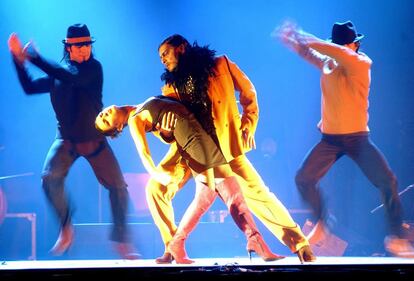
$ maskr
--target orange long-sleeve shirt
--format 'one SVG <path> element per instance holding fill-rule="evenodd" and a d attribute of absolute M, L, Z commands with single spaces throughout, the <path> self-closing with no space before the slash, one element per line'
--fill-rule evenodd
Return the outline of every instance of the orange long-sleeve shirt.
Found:
<path fill-rule="evenodd" d="M 319 68 L 322 72 L 320 81 L 322 93 L 321 102 L 321 119 L 318 125 L 322 133 L 329 134 L 346 134 L 369 131 L 368 122 L 369 115 L 368 112 L 369 103 L 368 99 L 370 87 L 370 70 L 372 62 L 370 58 L 364 53 L 357 53 L 351 49 L 324 41 L 318 40 L 311 40 L 307 46 L 312 50 L 306 54 L 305 58 Z"/>

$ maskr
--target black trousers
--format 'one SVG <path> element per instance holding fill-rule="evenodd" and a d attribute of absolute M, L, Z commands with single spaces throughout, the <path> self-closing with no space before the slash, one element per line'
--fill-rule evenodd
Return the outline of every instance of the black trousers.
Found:
<path fill-rule="evenodd" d="M 90 164 L 98 180 L 103 186 L 109 190 L 109 196 L 114 226 L 110 239 L 114 241 L 121 242 L 127 241 L 126 216 L 128 207 L 128 198 L 127 185 L 124 179 L 118 162 L 113 152 L 106 139 L 79 143 L 74 143 L 68 140 L 56 139 L 55 140 L 49 150 L 44 163 L 42 175 L 42 186 L 48 200 L 56 212 L 62 226 L 71 222 L 71 213 L 69 203 L 64 188 L 65 179 L 73 163 L 80 157 L 84 157 Z"/>
<path fill-rule="evenodd" d="M 372 184 L 380 191 L 384 205 L 390 233 L 398 236 L 402 236 L 402 219 L 400 199 L 398 193 L 397 180 L 385 158 L 381 152 L 369 138 L 369 134 L 365 132 L 342 135 L 331 135 L 323 134 L 321 139 L 310 151 L 306 156 L 297 173 L 295 179 L 297 187 L 302 197 L 312 208 L 316 217 L 326 221 L 328 215 L 323 203 L 319 186 L 319 181 L 329 170 L 336 161 L 345 155 L 349 156 L 359 167 Z"/>

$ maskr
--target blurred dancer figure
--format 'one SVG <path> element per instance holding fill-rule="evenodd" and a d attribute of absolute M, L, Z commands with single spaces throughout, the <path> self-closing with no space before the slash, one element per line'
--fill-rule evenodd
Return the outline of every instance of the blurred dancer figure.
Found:
<path fill-rule="evenodd" d="M 359 51 L 363 35 L 357 32 L 354 24 L 350 21 L 333 23 L 331 39 L 323 40 L 311 34 L 305 32 L 291 22 L 286 22 L 278 29 L 276 33 L 283 43 L 321 71 L 322 115 L 318 127 L 322 134 L 322 138 L 308 153 L 297 173 L 295 180 L 299 191 L 306 202 L 310 204 L 318 220 L 317 224 L 308 237 L 312 245 L 323 239 L 329 230 L 330 217 L 321 198 L 319 182 L 337 160 L 345 155 L 349 156 L 360 168 L 370 181 L 381 193 L 391 234 L 384 239 L 386 250 L 393 255 L 401 257 L 414 257 L 414 251 L 408 240 L 403 237 L 401 209 L 400 199 L 397 192 L 397 180 L 382 153 L 370 139 L 368 124 L 368 113 L 370 82 L 370 72 L 372 61 L 367 55 Z"/>
<path fill-rule="evenodd" d="M 60 234 L 50 253 L 57 255 L 61 255 L 69 248 L 73 241 L 73 228 L 71 220 L 71 210 L 65 192 L 64 183 L 68 173 L 73 164 L 79 157 L 83 157 L 88 161 L 100 183 L 109 190 L 114 226 L 110 239 L 116 242 L 115 246 L 122 258 L 136 258 L 132 245 L 128 242 L 126 220 L 128 197 L 126 185 L 117 160 L 104 135 L 97 131 L 94 125 L 95 118 L 102 108 L 102 93 L 103 75 L 101 63 L 92 56 L 92 44 L 95 40 L 91 37 L 88 27 L 84 24 L 74 24 L 67 29 L 67 36 L 63 41 L 65 66 L 48 61 L 40 55 L 31 41 L 23 48 L 18 37 L 15 33 L 11 34 L 8 42 L 19 80 L 26 94 L 50 93 L 51 102 L 57 118 L 57 135 L 47 154 L 42 173 L 42 186 L 47 198 L 58 216 L 61 226 Z M 26 60 L 44 72 L 46 76 L 36 79 L 32 78 L 25 66 Z"/>

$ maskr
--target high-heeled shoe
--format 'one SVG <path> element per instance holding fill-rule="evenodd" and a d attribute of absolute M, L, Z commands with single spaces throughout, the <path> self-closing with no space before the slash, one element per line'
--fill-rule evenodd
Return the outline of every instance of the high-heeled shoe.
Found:
<path fill-rule="evenodd" d="M 171 264 L 174 259 L 174 258 L 171 253 L 167 252 L 165 252 L 162 256 L 155 259 L 155 262 L 158 264 Z"/>
<path fill-rule="evenodd" d="M 167 247 L 168 251 L 172 256 L 172 257 L 176 262 L 178 264 L 190 264 L 194 263 L 194 260 L 189 259 L 186 252 L 184 244 L 185 240 L 183 239 L 174 239 L 169 242 L 169 243 Z"/>
<path fill-rule="evenodd" d="M 252 236 L 248 239 L 247 246 L 247 250 L 249 257 L 250 261 L 252 257 L 251 255 L 254 252 L 258 255 L 265 261 L 273 261 L 285 258 L 284 256 L 281 256 L 273 253 L 269 248 L 265 242 L 260 234 L 256 233 L 256 234 Z"/>
<path fill-rule="evenodd" d="M 306 246 L 301 247 L 296 253 L 299 259 L 302 264 L 305 262 L 312 262 L 316 260 L 316 256 L 314 255 L 312 250 L 310 246 L 308 245 L 304 245 Z"/>

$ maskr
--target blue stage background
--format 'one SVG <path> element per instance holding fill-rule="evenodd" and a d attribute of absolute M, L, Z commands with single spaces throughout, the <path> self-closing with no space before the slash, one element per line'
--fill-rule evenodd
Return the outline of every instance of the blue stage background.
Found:
<path fill-rule="evenodd" d="M 7 198 L 9 212 L 37 213 L 38 258 L 48 258 L 47 251 L 54 243 L 58 230 L 54 216 L 45 201 L 40 184 L 40 174 L 44 159 L 55 134 L 56 122 L 48 95 L 26 96 L 19 85 L 7 46 L 9 34 L 16 31 L 24 42 L 33 40 L 45 57 L 59 62 L 62 57 L 62 41 L 69 25 L 79 22 L 87 23 L 95 40 L 94 54 L 102 63 L 104 70 L 104 104 L 135 104 L 160 93 L 162 68 L 157 51 L 159 43 L 170 34 L 179 33 L 201 45 L 209 45 L 220 54 L 226 54 L 244 70 L 256 87 L 260 109 L 260 119 L 256 134 L 257 150 L 248 153 L 249 158 L 270 188 L 285 205 L 300 224 L 310 217 L 294 186 L 294 175 L 304 156 L 320 137 L 316 127 L 320 114 L 319 71 L 286 49 L 271 36 L 271 31 L 285 19 L 292 19 L 308 31 L 322 38 L 329 38 L 333 22 L 351 19 L 365 37 L 361 48 L 373 59 L 369 125 L 372 132 L 372 138 L 388 159 L 399 180 L 400 190 L 413 183 L 414 153 L 414 123 L 413 106 L 414 76 L 412 71 L 414 38 L 413 2 L 408 0 L 384 1 L 364 0 L 339 1 L 335 0 L 295 1 L 261 0 L 251 1 L 229 0 L 174 1 L 160 0 L 137 1 L 127 0 L 57 1 L 1 0 L 0 6 L 0 176 L 34 173 L 30 175 L 1 180 L 0 184 Z M 364 177 L 358 168 L 348 158 L 341 159 L 321 182 L 331 208 L 343 229 L 337 234 L 357 246 L 349 254 L 374 255 L 384 234 L 382 209 L 373 214 L 369 212 L 381 203 L 379 193 Z M 101 190 L 87 162 L 81 158 L 71 170 L 67 182 L 67 190 L 76 208 L 73 221 L 80 224 L 110 222 L 106 190 Z M 129 135 L 126 131 L 120 138 L 110 141 L 124 172 L 136 174 L 145 173 Z M 175 198 L 176 219 L 180 219 L 195 192 L 192 181 Z M 145 198 L 131 198 L 131 222 L 152 223 L 146 208 L 132 208 L 145 204 Z M 168 148 L 150 136 L 150 146 L 155 159 L 159 161 Z M 274 251 L 284 254 L 290 253 L 257 221 Z M 216 202 L 211 210 L 217 212 L 226 208 L 222 202 Z M 200 248 L 207 246 L 212 234 L 205 232 L 206 243 L 199 243 Z M 215 221 L 213 212 L 202 218 L 206 222 Z M 161 239 L 157 232 L 153 238 L 163 251 Z M 7 259 L 6 252 L 0 242 L 0 254 Z M 239 233 L 238 229 L 234 226 L 222 229 Z M 33 69 L 34 76 L 43 74 Z M 228 216 L 226 222 L 232 223 Z"/>

